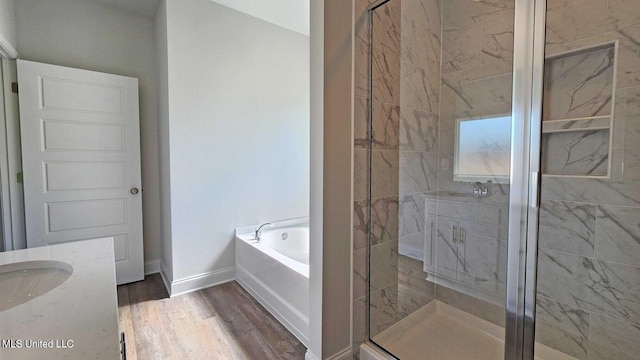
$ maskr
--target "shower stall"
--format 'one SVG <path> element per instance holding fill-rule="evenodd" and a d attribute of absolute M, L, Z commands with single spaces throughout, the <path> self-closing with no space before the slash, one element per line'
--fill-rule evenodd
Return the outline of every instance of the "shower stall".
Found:
<path fill-rule="evenodd" d="M 403 360 L 488 359 L 640 359 L 640 0 L 360 0 L 355 3 L 362 15 L 356 25 L 356 107 L 354 165 L 354 270 L 364 279 L 365 339 L 390 355 Z"/>

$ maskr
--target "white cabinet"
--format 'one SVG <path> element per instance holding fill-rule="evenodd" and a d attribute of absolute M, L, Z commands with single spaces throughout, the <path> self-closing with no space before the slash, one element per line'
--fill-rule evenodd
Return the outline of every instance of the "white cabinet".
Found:
<path fill-rule="evenodd" d="M 431 280 L 443 284 L 455 284 L 456 290 L 475 295 L 478 291 L 490 299 L 500 299 L 504 297 L 506 279 L 508 218 L 508 204 L 506 196 L 495 196 L 483 197 L 446 195 L 438 194 L 425 197 L 425 247 L 424 270 L 428 273 Z"/>

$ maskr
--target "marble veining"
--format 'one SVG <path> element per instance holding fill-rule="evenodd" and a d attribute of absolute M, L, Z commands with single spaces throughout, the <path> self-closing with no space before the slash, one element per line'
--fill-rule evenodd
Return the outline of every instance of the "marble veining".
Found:
<path fill-rule="evenodd" d="M 400 111 L 399 150 L 416 151 L 424 151 L 428 152 L 435 151 L 437 146 L 438 118 L 438 114 L 407 108 L 400 107 Z"/>
<path fill-rule="evenodd" d="M 635 266 L 640 266 L 640 208 L 634 208 L 610 206 L 606 205 L 598 205 L 596 229 L 596 241 L 595 253 L 596 257 L 602 259 Z"/>
<path fill-rule="evenodd" d="M 611 115 L 611 110 L 615 52 L 613 46 L 603 49 L 596 49 L 582 53 L 566 55 L 558 58 L 547 60 L 545 66 L 545 82 L 543 120 L 555 120 L 579 118 L 594 116 Z"/>
<path fill-rule="evenodd" d="M 590 321 L 590 334 L 588 348 L 588 360 L 612 360 L 631 359 L 635 360 L 640 359 L 640 326 L 616 320 L 592 313 Z"/>
<path fill-rule="evenodd" d="M 381 289 L 398 282 L 397 274 L 398 272 L 398 240 L 392 240 L 373 245 L 370 252 L 371 260 L 370 258 L 371 263 L 377 265 L 371 267 L 370 281 L 371 291 Z"/>
<path fill-rule="evenodd" d="M 376 149 L 397 150 L 399 142 L 400 112 L 400 106 L 384 103 L 375 102 L 372 111 L 372 147 Z"/>
<path fill-rule="evenodd" d="M 536 341 L 546 345 L 579 359 L 587 359 L 587 351 L 589 331 L 589 312 L 564 304 L 542 296 L 538 296 L 536 302 Z"/>
<path fill-rule="evenodd" d="M 435 191 L 437 184 L 437 176 L 438 166 L 437 153 L 431 152 L 426 152 L 400 151 L 399 181 L 399 192 L 402 194 L 409 194 L 422 192 Z"/>
<path fill-rule="evenodd" d="M 400 87 L 399 91 L 400 97 L 400 105 L 414 109 L 430 112 L 434 112 L 438 111 L 439 101 L 439 72 L 429 69 L 419 67 L 407 62 L 402 62 L 400 70 Z"/>
<path fill-rule="evenodd" d="M 592 175 L 605 176 L 608 172 L 609 146 L 609 130 L 589 130 L 587 131 L 579 131 L 548 133 L 543 135 L 542 148 L 542 170 L 544 174 L 555 175 Z"/>
<path fill-rule="evenodd" d="M 614 263 L 607 261 L 544 249 L 540 249 L 538 264 L 538 292 L 543 296 L 589 311 L 640 324 L 640 268 Z"/>
<path fill-rule="evenodd" d="M 595 245 L 596 206 L 592 204 L 546 200 L 541 202 L 539 217 L 539 247 L 563 251 L 586 256 L 593 256 Z"/>
<path fill-rule="evenodd" d="M 513 57 L 513 46 L 514 42 L 513 37 L 513 12 L 507 12 L 500 15 L 493 21 L 485 23 L 483 28 L 482 47 L 482 63 L 489 63 L 494 62 L 497 60 L 510 62 Z"/>
<path fill-rule="evenodd" d="M 614 119 L 614 146 L 635 147 L 640 147 L 640 87 L 620 89 L 616 91 L 616 109 Z"/>
<path fill-rule="evenodd" d="M 398 197 L 390 197 L 386 198 L 373 199 L 371 205 L 371 240 L 372 244 L 375 244 L 399 238 L 398 237 Z"/>
<path fill-rule="evenodd" d="M 579 39 L 586 38 L 606 32 L 606 1 L 598 0 L 549 0 L 547 4 L 546 31 L 546 40 L 547 44 L 552 44 L 563 43 Z"/>
<path fill-rule="evenodd" d="M 404 195 L 400 197 L 399 206 L 399 230 L 400 228 L 399 236 L 405 236 L 422 232 L 424 229 L 424 208 L 425 204 L 421 195 L 414 194 L 412 195 Z"/>
<path fill-rule="evenodd" d="M 607 30 L 610 31 L 619 29 L 627 26 L 639 24 L 640 22 L 640 7 L 635 0 L 607 0 Z"/>
<path fill-rule="evenodd" d="M 398 286 L 397 283 L 385 288 L 371 292 L 370 297 L 370 305 L 369 309 L 370 313 L 370 336 L 373 337 L 386 329 L 395 323 L 398 318 Z"/>

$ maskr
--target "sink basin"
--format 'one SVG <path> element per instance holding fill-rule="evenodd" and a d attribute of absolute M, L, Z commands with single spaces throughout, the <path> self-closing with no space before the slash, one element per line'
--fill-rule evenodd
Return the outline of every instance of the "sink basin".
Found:
<path fill-rule="evenodd" d="M 73 267 L 66 263 L 58 261 L 29 261 L 27 262 L 22 262 L 6 264 L 0 266 L 0 312 L 14 307 L 32 300 L 54 289 L 66 281 L 73 274 Z"/>

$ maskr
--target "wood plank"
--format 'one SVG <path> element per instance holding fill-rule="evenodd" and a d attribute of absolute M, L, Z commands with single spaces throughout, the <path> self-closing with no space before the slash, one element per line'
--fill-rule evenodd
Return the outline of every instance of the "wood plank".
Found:
<path fill-rule="evenodd" d="M 253 298 L 235 282 L 227 283 L 169 299 L 159 274 L 153 274 L 142 281 L 118 287 L 119 318 L 120 328 L 125 334 L 127 341 L 127 359 L 223 359 L 241 360 L 264 359 L 304 359 L 305 347 Z"/>

